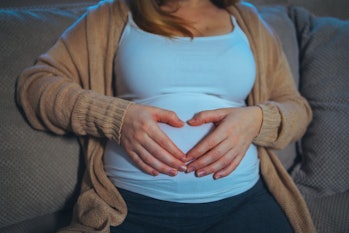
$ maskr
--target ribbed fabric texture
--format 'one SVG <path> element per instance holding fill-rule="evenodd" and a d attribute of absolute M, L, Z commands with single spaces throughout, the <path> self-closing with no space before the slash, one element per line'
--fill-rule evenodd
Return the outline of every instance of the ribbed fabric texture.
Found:
<path fill-rule="evenodd" d="M 117 99 L 113 97 L 109 97 L 98 94 L 91 92 L 84 93 L 84 95 L 80 96 L 75 108 L 74 109 L 74 116 L 73 121 L 79 122 L 81 128 L 75 130 L 83 133 L 81 134 L 95 135 L 104 136 L 111 140 L 115 141 L 116 143 L 120 143 L 121 129 L 122 124 L 125 110 L 130 103 L 129 101 L 125 101 L 121 99 Z"/>

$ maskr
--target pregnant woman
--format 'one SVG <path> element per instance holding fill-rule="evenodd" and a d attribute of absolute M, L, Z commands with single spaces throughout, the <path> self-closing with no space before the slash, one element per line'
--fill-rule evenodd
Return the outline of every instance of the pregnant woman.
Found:
<path fill-rule="evenodd" d="M 45 54 L 40 57 L 35 65 L 25 70 L 18 81 L 18 100 L 34 128 L 50 130 L 58 134 L 73 132 L 79 136 L 86 161 L 86 170 L 80 196 L 77 202 L 72 223 L 61 232 L 133 232 L 168 233 L 185 231 L 199 233 L 233 232 L 260 233 L 315 232 L 308 210 L 294 183 L 270 149 L 282 147 L 302 136 L 311 118 L 311 112 L 307 103 L 295 89 L 286 59 L 276 36 L 260 18 L 253 6 L 233 0 L 137 0 L 119 1 L 103 1 L 92 8 L 62 35 L 55 45 Z"/>

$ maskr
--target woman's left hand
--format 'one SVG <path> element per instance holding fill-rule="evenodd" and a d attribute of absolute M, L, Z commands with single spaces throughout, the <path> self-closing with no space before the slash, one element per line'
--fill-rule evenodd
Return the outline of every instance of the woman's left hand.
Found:
<path fill-rule="evenodd" d="M 252 107 L 232 108 L 226 108 L 214 110 L 203 111 L 195 115 L 192 119 L 188 121 L 188 124 L 192 126 L 198 126 L 207 123 L 212 123 L 217 127 L 191 150 L 187 154 L 188 161 L 192 161 L 187 165 L 188 169 L 187 172 L 191 172 L 195 171 L 196 175 L 200 177 L 212 174 L 214 179 L 218 179 L 226 176 L 233 172 L 239 164 L 244 156 L 252 141 L 259 133 L 262 122 L 262 110 L 256 106 L 250 106 Z"/>

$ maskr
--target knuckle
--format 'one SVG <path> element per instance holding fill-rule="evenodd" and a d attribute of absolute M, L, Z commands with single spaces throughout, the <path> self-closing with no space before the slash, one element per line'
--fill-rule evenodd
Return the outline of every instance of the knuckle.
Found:
<path fill-rule="evenodd" d="M 136 165 L 142 167 L 144 165 L 142 160 L 137 156 L 132 156 L 132 160 L 134 161 Z"/>
<path fill-rule="evenodd" d="M 197 161 L 195 165 L 197 169 L 203 168 L 210 165 L 211 163 L 212 165 L 213 159 L 206 156 L 206 157 L 201 159 Z"/>
<path fill-rule="evenodd" d="M 127 151 L 127 152 L 132 160 L 136 165 L 139 168 L 146 173 L 151 175 L 156 176 L 160 173 L 159 172 L 149 165 L 146 163 L 147 159 L 142 158 L 139 154 L 133 151 Z"/>
<path fill-rule="evenodd" d="M 217 167 L 217 169 L 223 169 L 229 166 L 230 164 L 230 162 L 225 159 L 223 159 L 219 161 Z"/>
<path fill-rule="evenodd" d="M 214 166 L 208 166 L 205 170 L 207 174 L 210 174 L 215 172 L 216 170 Z"/>
<path fill-rule="evenodd" d="M 211 137 L 210 139 L 209 137 L 206 143 L 208 148 L 212 148 L 216 146 L 218 144 L 219 140 L 220 139 L 216 139 Z"/>
<path fill-rule="evenodd" d="M 219 148 L 216 148 L 210 152 L 213 158 L 219 158 L 223 156 L 224 154 L 223 150 Z"/>
<path fill-rule="evenodd" d="M 144 138 L 144 133 L 139 131 L 134 134 L 134 139 L 137 141 L 142 141 Z"/>
<path fill-rule="evenodd" d="M 170 156 L 169 157 L 165 156 L 163 158 L 163 162 L 169 166 L 173 167 L 177 167 L 177 163 L 176 160 L 172 159 L 174 158 Z"/>
<path fill-rule="evenodd" d="M 177 174 L 177 170 L 173 168 L 170 168 L 166 166 L 161 166 L 161 168 L 159 170 L 161 173 L 166 174 L 170 176 L 175 176 Z"/>
<path fill-rule="evenodd" d="M 150 175 L 156 176 L 157 174 L 158 176 L 158 171 L 157 171 L 154 169 L 148 166 L 144 165 L 145 166 L 140 167 L 144 172 Z"/>
<path fill-rule="evenodd" d="M 151 153 L 152 157 L 153 157 L 159 160 L 163 160 L 164 158 L 164 154 L 162 148 L 157 145 L 156 146 L 149 148 L 149 152 Z"/>
<path fill-rule="evenodd" d="M 145 164 L 150 165 L 152 164 L 152 158 L 151 160 L 150 156 L 144 156 L 142 159 L 142 160 Z"/>
<path fill-rule="evenodd" d="M 149 130 L 150 130 L 152 126 L 150 122 L 151 121 L 146 121 L 144 122 L 140 125 L 140 127 L 141 131 L 145 132 L 149 132 Z"/>
<path fill-rule="evenodd" d="M 231 162 L 230 167 L 233 171 L 234 170 L 237 168 L 240 163 L 241 160 L 238 158 L 236 158 Z"/>
<path fill-rule="evenodd" d="M 159 145 L 162 147 L 164 147 L 168 145 L 168 142 L 166 138 L 164 137 L 159 137 L 157 141 L 158 141 Z"/>
<path fill-rule="evenodd" d="M 210 155 L 208 156 L 206 156 L 202 161 L 202 165 L 207 165 L 212 164 L 217 160 L 214 156 Z"/>

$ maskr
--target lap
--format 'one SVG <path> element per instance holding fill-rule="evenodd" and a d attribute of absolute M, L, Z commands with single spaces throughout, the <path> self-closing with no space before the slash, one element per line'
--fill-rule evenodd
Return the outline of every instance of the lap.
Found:
<path fill-rule="evenodd" d="M 255 233 L 293 233 L 292 227 L 280 206 L 278 204 L 262 182 L 257 186 L 261 186 L 253 193 L 252 198 L 248 198 L 238 209 L 233 210 L 228 214 L 219 222 L 206 231 L 204 233 L 214 233 L 218 232 L 223 233 L 238 233 L 242 232 Z"/>
<path fill-rule="evenodd" d="M 289 223 L 283 212 L 277 203 L 268 191 L 263 182 L 259 181 L 252 189 L 242 194 L 219 201 L 208 203 L 192 204 L 176 203 L 158 200 L 124 190 L 119 190 L 126 201 L 128 208 L 128 214 L 124 222 L 119 226 L 110 228 L 112 233 L 173 233 L 187 231 L 191 232 L 214 233 L 218 232 L 225 233 L 239 233 L 243 232 L 254 233 L 291 233 L 293 232 Z"/>

